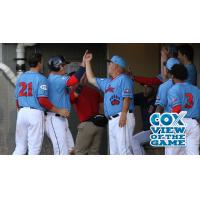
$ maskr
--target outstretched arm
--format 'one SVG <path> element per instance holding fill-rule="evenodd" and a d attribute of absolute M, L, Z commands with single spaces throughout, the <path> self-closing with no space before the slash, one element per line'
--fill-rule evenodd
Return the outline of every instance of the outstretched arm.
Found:
<path fill-rule="evenodd" d="M 86 51 L 84 56 L 83 59 L 85 63 L 86 67 L 86 75 L 89 82 L 90 83 L 95 86 L 97 86 L 96 79 L 92 70 L 91 63 L 92 58 L 92 54 L 90 53 L 87 52 L 89 51 Z"/>

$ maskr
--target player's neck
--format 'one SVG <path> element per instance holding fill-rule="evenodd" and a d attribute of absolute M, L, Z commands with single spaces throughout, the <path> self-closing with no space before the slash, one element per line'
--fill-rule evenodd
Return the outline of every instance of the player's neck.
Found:
<path fill-rule="evenodd" d="M 174 79 L 174 83 L 176 84 L 177 83 L 183 83 L 186 82 L 181 80 L 175 79 Z"/>
<path fill-rule="evenodd" d="M 38 72 L 39 73 L 40 72 L 39 68 L 35 67 L 37 68 L 30 68 L 30 71 L 34 72 Z"/>
<path fill-rule="evenodd" d="M 114 79 L 122 74 L 123 73 L 116 73 L 112 75 L 112 79 Z"/>

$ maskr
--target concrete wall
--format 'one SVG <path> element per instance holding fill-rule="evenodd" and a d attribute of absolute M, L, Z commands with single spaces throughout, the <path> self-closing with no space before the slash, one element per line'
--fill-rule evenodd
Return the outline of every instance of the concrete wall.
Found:
<path fill-rule="evenodd" d="M 15 104 L 14 91 L 14 87 L 2 72 L 0 72 L 0 154 L 11 154 L 13 150 L 14 146 L 15 125 L 16 121 L 16 111 Z M 2 62 L 9 66 L 14 72 L 15 70 L 15 60 L 14 62 L 16 45 L 14 44 L 9 44 L 7 45 L 3 44 L 2 47 Z"/>

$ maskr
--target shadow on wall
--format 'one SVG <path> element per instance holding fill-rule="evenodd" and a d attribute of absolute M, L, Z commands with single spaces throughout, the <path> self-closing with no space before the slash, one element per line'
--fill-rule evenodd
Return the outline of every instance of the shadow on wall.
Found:
<path fill-rule="evenodd" d="M 2 105 L 0 105 L 0 125 L 2 123 L 3 117 L 3 112 Z"/>
<path fill-rule="evenodd" d="M 2 154 L 3 150 L 4 149 L 2 149 L 4 145 L 3 142 L 4 142 L 3 139 L 3 132 L 2 128 L 3 120 L 3 112 L 2 105 L 0 105 L 0 154 Z"/>
<path fill-rule="evenodd" d="M 12 110 L 9 115 L 10 116 L 9 120 L 12 122 L 14 122 L 13 126 L 9 126 L 8 129 L 9 138 L 8 136 L 7 138 L 7 142 L 6 140 L 7 146 L 6 144 L 7 149 L 6 153 L 7 151 L 9 155 L 13 153 L 15 146 L 15 132 L 16 122 L 17 114 L 16 110 Z"/>

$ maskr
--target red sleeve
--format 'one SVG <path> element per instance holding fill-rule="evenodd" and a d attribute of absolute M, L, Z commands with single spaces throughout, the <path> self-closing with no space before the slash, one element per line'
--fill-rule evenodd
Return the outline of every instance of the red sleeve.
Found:
<path fill-rule="evenodd" d="M 17 99 L 16 102 L 16 108 L 19 109 L 19 104 Z"/>
<path fill-rule="evenodd" d="M 181 105 L 178 105 L 172 108 L 172 112 L 176 113 L 180 113 L 181 111 Z"/>
<path fill-rule="evenodd" d="M 53 104 L 51 103 L 47 97 L 39 97 L 38 100 L 41 106 L 43 106 L 45 109 L 50 110 L 53 108 Z"/>
<path fill-rule="evenodd" d="M 73 90 L 70 94 L 70 101 L 72 104 L 75 103 L 75 102 L 77 98 L 77 96 L 76 98 L 74 94 L 75 90 Z"/>
<path fill-rule="evenodd" d="M 147 77 L 135 76 L 134 75 L 133 80 L 141 84 L 146 85 L 158 85 L 162 84 L 162 81 L 156 77 Z"/>
<path fill-rule="evenodd" d="M 66 85 L 69 87 L 74 85 L 78 83 L 79 82 L 78 78 L 74 75 L 73 75 L 66 81 Z"/>

